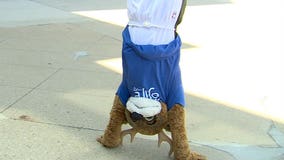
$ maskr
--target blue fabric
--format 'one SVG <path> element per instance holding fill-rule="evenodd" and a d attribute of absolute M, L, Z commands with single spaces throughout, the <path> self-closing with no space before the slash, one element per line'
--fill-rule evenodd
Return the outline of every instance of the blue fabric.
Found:
<path fill-rule="evenodd" d="M 125 105 L 129 97 L 143 97 L 153 99 L 167 104 L 168 110 L 172 108 L 175 104 L 179 104 L 185 107 L 184 93 L 182 85 L 181 76 L 179 65 L 181 43 L 181 39 L 178 35 L 173 41 L 168 44 L 164 45 L 137 45 L 132 42 L 131 41 L 130 37 L 127 26 L 122 33 L 123 37 L 122 55 L 123 71 L 123 78 L 121 83 L 118 89 L 117 94 L 124 105 Z"/>

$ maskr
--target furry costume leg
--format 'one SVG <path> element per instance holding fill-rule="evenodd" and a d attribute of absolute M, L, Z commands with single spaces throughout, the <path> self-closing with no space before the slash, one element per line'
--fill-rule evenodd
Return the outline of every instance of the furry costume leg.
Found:
<path fill-rule="evenodd" d="M 106 147 L 111 148 L 113 148 L 119 146 L 121 143 L 121 127 L 123 123 L 126 123 L 125 110 L 125 108 L 120 100 L 118 96 L 115 96 L 112 109 L 110 113 L 110 119 L 106 129 L 103 136 L 97 138 L 98 143 L 99 142 Z"/>
<path fill-rule="evenodd" d="M 172 136 L 173 144 L 173 148 L 174 152 L 175 160 L 205 160 L 207 159 L 203 156 L 193 152 L 190 152 L 189 146 L 186 133 L 185 124 L 185 114 L 184 109 L 183 107 L 179 105 L 176 105 L 168 111 L 168 120 L 170 129 Z"/>

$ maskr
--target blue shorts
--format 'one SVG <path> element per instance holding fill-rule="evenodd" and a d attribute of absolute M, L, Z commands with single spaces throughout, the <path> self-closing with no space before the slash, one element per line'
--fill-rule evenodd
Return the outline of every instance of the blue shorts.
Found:
<path fill-rule="evenodd" d="M 127 26 L 122 33 L 123 37 L 122 55 L 123 71 L 123 78 L 121 83 L 117 91 L 117 94 L 124 105 L 125 105 L 129 97 L 142 97 L 156 100 L 167 104 L 168 110 L 172 108 L 175 104 L 179 104 L 185 106 L 184 90 L 183 89 L 179 64 L 180 56 L 181 40 L 178 34 L 175 39 L 168 44 L 164 45 L 137 45 L 132 42 L 129 33 Z"/>

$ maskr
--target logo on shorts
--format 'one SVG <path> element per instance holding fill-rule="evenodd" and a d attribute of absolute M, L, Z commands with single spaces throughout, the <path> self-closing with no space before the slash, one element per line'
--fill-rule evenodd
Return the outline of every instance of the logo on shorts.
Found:
<path fill-rule="evenodd" d="M 142 97 L 151 99 L 159 101 L 160 100 L 160 96 L 158 92 L 156 92 L 154 87 L 153 87 L 149 89 L 143 88 L 138 88 L 134 87 L 133 90 L 133 91 L 135 95 L 135 97 Z"/>

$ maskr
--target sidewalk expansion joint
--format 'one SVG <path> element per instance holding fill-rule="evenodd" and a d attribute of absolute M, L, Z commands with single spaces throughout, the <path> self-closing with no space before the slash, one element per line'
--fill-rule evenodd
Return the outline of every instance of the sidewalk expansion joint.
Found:
<path fill-rule="evenodd" d="M 274 121 L 271 121 L 271 124 L 267 132 L 267 134 L 279 148 L 284 148 L 284 133 L 281 132 L 276 126 Z"/>
<path fill-rule="evenodd" d="M 45 79 L 38 84 L 22 96 L 17 99 L 12 103 L 5 108 L 1 111 L 0 112 L 1 113 L 3 113 L 9 109 L 14 105 L 16 104 L 31 93 L 39 87 L 48 80 L 54 75 L 59 72 L 62 68 L 58 68 L 57 70 L 50 75 Z"/>
<path fill-rule="evenodd" d="M 34 0 L 29 0 L 30 2 L 38 4 L 42 6 L 50 7 L 51 8 L 65 12 L 68 12 L 65 10 L 63 10 L 57 7 L 47 4 L 42 3 Z"/>
<path fill-rule="evenodd" d="M 101 129 L 97 129 L 85 127 L 73 126 L 72 125 L 58 124 L 54 123 L 42 122 L 34 120 L 31 118 L 27 116 L 23 115 L 23 116 L 18 117 L 20 118 L 10 118 L 13 120 L 18 121 L 22 121 L 31 123 L 35 123 L 44 125 L 55 126 L 66 128 L 76 129 L 80 131 L 81 130 L 85 130 L 98 132 L 102 132 L 105 130 Z"/>
<path fill-rule="evenodd" d="M 214 145 L 205 144 L 196 142 L 189 141 L 189 143 L 190 143 L 204 147 L 211 148 L 209 149 L 215 150 L 220 152 L 225 153 L 235 160 L 236 160 L 238 159 L 234 156 L 235 155 L 229 152 L 230 151 L 219 149 L 221 148 L 214 147 Z"/>
<path fill-rule="evenodd" d="M 0 40 L 0 44 L 5 42 L 7 40 Z"/>

